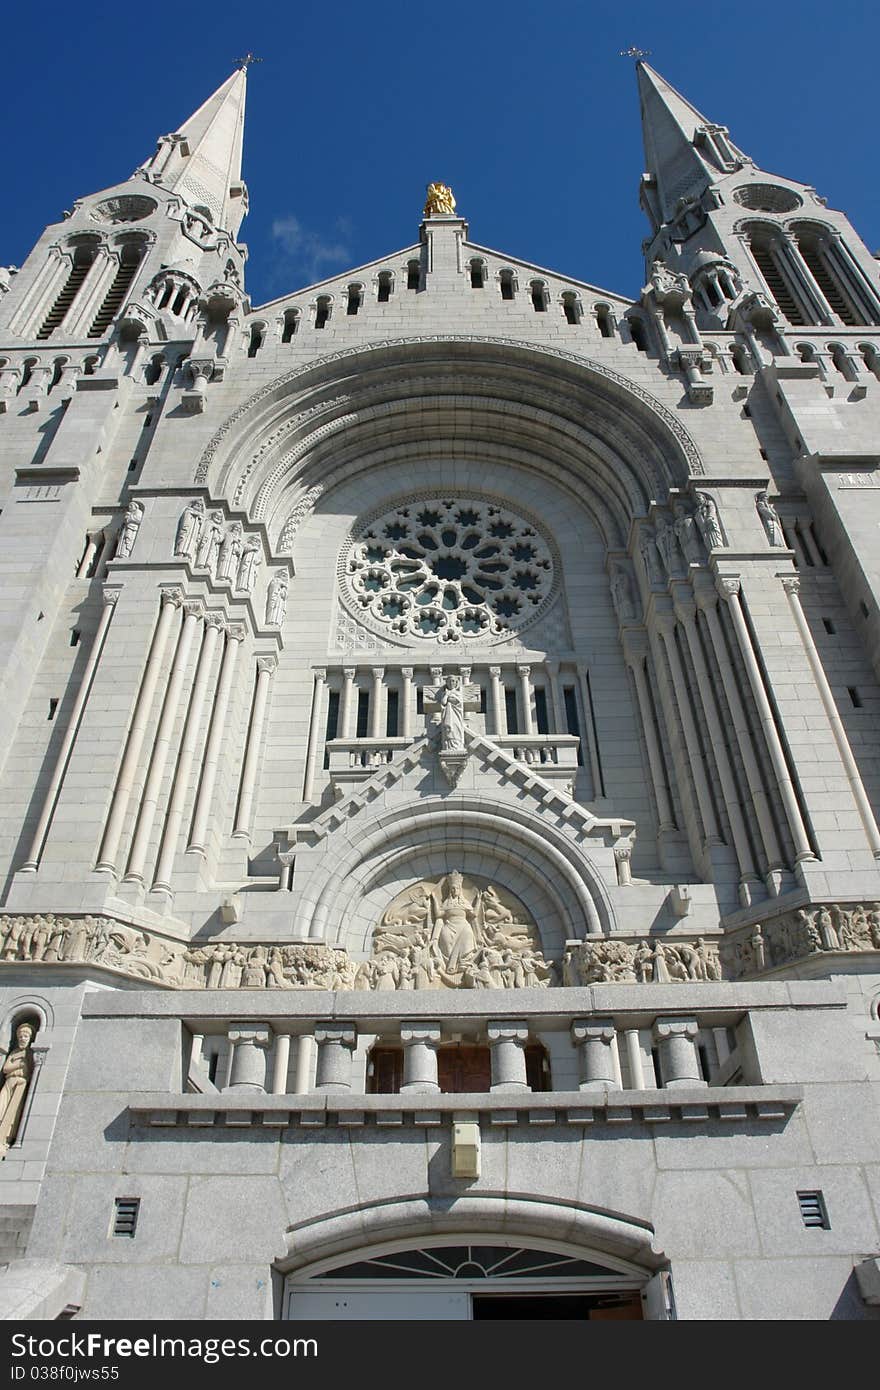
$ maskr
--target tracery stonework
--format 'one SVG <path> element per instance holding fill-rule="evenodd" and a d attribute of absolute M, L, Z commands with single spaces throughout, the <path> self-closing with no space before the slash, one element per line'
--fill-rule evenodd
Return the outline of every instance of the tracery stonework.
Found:
<path fill-rule="evenodd" d="M 361 525 L 348 545 L 341 568 L 342 597 L 353 612 L 375 630 L 390 635 L 449 642 L 478 638 L 503 639 L 544 613 L 555 592 L 556 571 L 551 546 L 533 521 L 488 499 L 424 497 L 404 500 L 396 507 Z"/>
<path fill-rule="evenodd" d="M 355 988 L 416 989 L 445 987 L 506 988 L 549 985 L 554 979 L 554 966 L 543 958 L 537 928 L 521 902 L 510 893 L 453 871 L 436 881 L 423 881 L 406 889 L 393 900 L 374 932 L 372 960 L 359 967 Z"/>

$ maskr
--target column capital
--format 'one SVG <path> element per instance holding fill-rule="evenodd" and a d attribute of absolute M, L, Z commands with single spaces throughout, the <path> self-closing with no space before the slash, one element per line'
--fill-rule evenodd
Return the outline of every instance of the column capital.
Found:
<path fill-rule="evenodd" d="M 325 667 L 317 667 L 313 669 L 313 675 L 316 683 L 321 684 L 325 682 L 327 677 L 327 671 Z"/>
<path fill-rule="evenodd" d="M 102 601 L 105 606 L 114 606 L 118 600 L 122 592 L 122 588 L 104 585 L 102 589 Z"/>
<path fill-rule="evenodd" d="M 405 1024 L 400 1027 L 400 1039 L 404 1046 L 419 1044 L 431 1046 L 436 1046 L 440 1043 L 442 1034 L 440 1022 L 421 1022 L 417 1024 Z"/>
<path fill-rule="evenodd" d="M 241 643 L 245 640 L 246 634 L 246 629 L 243 623 L 229 623 L 227 629 L 227 634 L 229 639 L 236 642 Z"/>
<path fill-rule="evenodd" d="M 277 657 L 273 654 L 263 654 L 257 656 L 256 662 L 257 670 L 260 674 L 265 674 L 272 675 L 277 668 L 278 662 Z"/>
<path fill-rule="evenodd" d="M 162 602 L 172 605 L 177 608 L 180 608 L 184 601 L 184 593 L 180 586 L 174 585 L 160 586 L 160 593 Z"/>
<path fill-rule="evenodd" d="M 347 667 L 343 667 L 343 675 L 345 680 L 349 682 L 354 681 L 356 674 L 356 667 L 351 666 Z"/>
<path fill-rule="evenodd" d="M 271 1046 L 273 1035 L 273 1031 L 270 1025 L 266 1023 L 242 1022 L 233 1022 L 228 1025 L 227 1032 L 227 1037 L 230 1043 L 241 1044 L 247 1044 L 261 1048 L 267 1048 Z"/>
<path fill-rule="evenodd" d="M 206 628 L 213 628 L 221 630 L 226 629 L 226 621 L 225 617 L 222 613 L 215 610 L 209 610 L 204 612 L 204 620 Z"/>
<path fill-rule="evenodd" d="M 414 673 L 414 668 L 411 666 L 405 666 L 400 668 L 401 675 L 404 680 L 411 681 Z"/>
<path fill-rule="evenodd" d="M 531 673 L 531 665 L 527 663 L 521 663 L 517 662 L 516 669 L 520 678 L 528 678 Z"/>
<path fill-rule="evenodd" d="M 384 679 L 385 673 L 385 668 L 381 666 L 374 666 L 370 668 L 371 670 L 371 676 L 374 683 L 379 683 Z"/>
<path fill-rule="evenodd" d="M 512 1041 L 517 1042 L 526 1042 L 529 1037 L 529 1028 L 526 1020 L 504 1020 L 488 1022 L 487 1035 L 490 1042 Z"/>
<path fill-rule="evenodd" d="M 200 620 L 204 615 L 204 604 L 200 598 L 184 600 L 183 609 L 184 613 L 187 618 L 193 617 Z"/>
<path fill-rule="evenodd" d="M 495 680 L 500 679 L 502 670 L 501 667 L 496 665 L 488 668 L 490 677 Z"/>
<path fill-rule="evenodd" d="M 692 1041 L 698 1036 L 699 1026 L 695 1018 L 668 1017 L 654 1019 L 653 1033 L 656 1040 L 660 1041 L 674 1037 L 683 1037 Z"/>
<path fill-rule="evenodd" d="M 595 1019 L 576 1019 L 572 1021 L 570 1029 L 572 1039 L 577 1043 L 582 1043 L 589 1040 L 597 1040 L 610 1045 L 616 1032 L 613 1022 L 610 1018 L 597 1018 Z"/>
<path fill-rule="evenodd" d="M 325 1044 L 337 1044 L 346 1048 L 354 1049 L 357 1041 L 357 1030 L 354 1024 L 342 1024 L 336 1027 L 328 1026 L 319 1026 L 314 1029 L 313 1036 L 315 1041 L 319 1046 Z"/>
<path fill-rule="evenodd" d="M 785 592 L 790 596 L 798 596 L 800 589 L 800 581 L 799 577 L 791 575 L 780 576 L 782 586 Z"/>
<path fill-rule="evenodd" d="M 739 576 L 723 576 L 719 575 L 716 579 L 716 587 L 719 594 L 726 602 L 730 603 L 740 594 L 741 588 L 741 581 Z"/>

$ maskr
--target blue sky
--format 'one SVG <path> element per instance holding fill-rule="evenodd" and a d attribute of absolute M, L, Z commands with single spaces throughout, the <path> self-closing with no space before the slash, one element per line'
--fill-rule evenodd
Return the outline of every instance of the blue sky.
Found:
<path fill-rule="evenodd" d="M 238 55 L 251 49 L 265 60 L 251 69 L 244 167 L 252 209 L 240 232 L 250 249 L 246 286 L 255 305 L 415 242 L 427 180 L 450 181 L 473 240 L 626 295 L 636 295 L 644 277 L 640 247 L 647 228 L 636 201 L 642 154 L 633 63 L 617 53 L 633 43 L 651 51 L 650 62 L 710 118 L 728 124 L 737 143 L 765 168 L 811 184 L 848 214 L 873 251 L 880 245 L 877 181 L 877 75 L 880 10 L 864 1 L 770 0 L 657 6 L 656 0 L 546 0 L 542 6 L 475 0 L 467 7 L 396 0 L 235 4 L 185 5 L 159 0 L 140 6 L 48 4 L 15 7 L 4 16 L 4 208 L 0 263 L 20 264 L 42 229 L 77 197 L 123 180 L 151 151 L 158 135 L 175 128 L 230 72 Z"/>

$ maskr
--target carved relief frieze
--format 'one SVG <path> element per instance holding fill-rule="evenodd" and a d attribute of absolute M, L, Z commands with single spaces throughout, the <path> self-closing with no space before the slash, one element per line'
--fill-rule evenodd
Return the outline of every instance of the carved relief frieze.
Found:
<path fill-rule="evenodd" d="M 703 939 L 664 941 L 654 938 L 627 940 L 604 938 L 569 943 L 563 960 L 562 982 L 569 987 L 613 982 L 650 983 L 720 981 L 722 977 L 718 945 Z"/>
<path fill-rule="evenodd" d="M 722 950 L 726 977 L 735 979 L 753 975 L 826 953 L 880 951 L 880 903 L 842 904 L 825 904 L 799 909 L 745 929 L 725 940 Z"/>

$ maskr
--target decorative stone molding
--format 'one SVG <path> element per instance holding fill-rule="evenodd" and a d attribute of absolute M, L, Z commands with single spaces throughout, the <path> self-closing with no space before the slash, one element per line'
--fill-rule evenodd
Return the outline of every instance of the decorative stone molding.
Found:
<path fill-rule="evenodd" d="M 576 354 L 507 337 L 489 337 L 477 339 L 469 335 L 432 335 L 380 340 L 366 347 L 358 346 L 325 355 L 278 378 L 254 393 L 228 416 L 209 442 L 199 460 L 194 481 L 199 484 L 206 480 L 212 461 L 232 428 L 263 401 L 282 392 L 301 378 L 319 374 L 324 367 L 356 357 L 401 347 L 408 348 L 418 344 L 436 345 L 460 343 L 464 345 L 520 349 L 534 357 L 563 361 L 608 382 L 626 394 L 639 400 L 647 410 L 675 439 L 690 473 L 702 475 L 705 471 L 699 450 L 683 423 L 648 391 L 622 375 L 595 361 L 588 361 Z"/>

